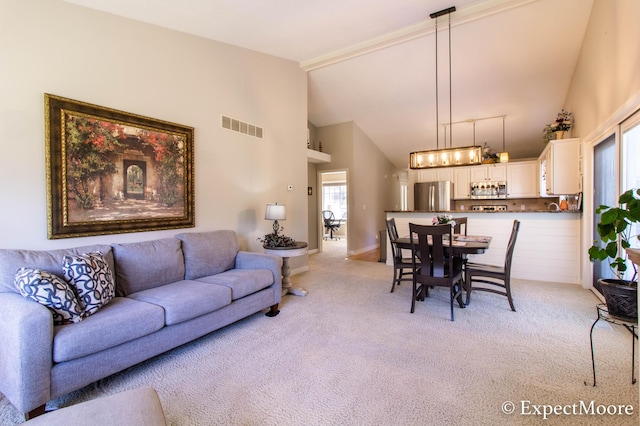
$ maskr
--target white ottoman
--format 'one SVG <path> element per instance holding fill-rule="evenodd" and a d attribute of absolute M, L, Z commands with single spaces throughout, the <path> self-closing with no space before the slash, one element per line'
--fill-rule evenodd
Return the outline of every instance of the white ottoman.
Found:
<path fill-rule="evenodd" d="M 25 422 L 26 425 L 36 425 L 49 426 L 53 425 L 76 426 L 110 426 L 117 425 L 122 426 L 126 425 L 137 426 L 166 426 L 166 422 L 160 401 L 155 390 L 149 387 L 143 387 L 89 401 L 52 411 Z"/>

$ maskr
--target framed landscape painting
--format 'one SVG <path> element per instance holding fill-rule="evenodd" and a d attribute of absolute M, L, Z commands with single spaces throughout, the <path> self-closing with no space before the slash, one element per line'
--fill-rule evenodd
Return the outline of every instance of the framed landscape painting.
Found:
<path fill-rule="evenodd" d="M 53 239 L 191 227 L 195 226 L 194 211 L 193 128 L 52 95 L 45 93 L 45 116 L 47 181 L 48 238 Z"/>

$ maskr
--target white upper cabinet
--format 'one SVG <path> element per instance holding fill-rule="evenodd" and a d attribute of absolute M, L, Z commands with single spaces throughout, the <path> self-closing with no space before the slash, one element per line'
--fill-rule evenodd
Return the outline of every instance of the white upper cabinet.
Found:
<path fill-rule="evenodd" d="M 552 140 L 548 142 L 547 146 L 539 157 L 540 177 L 540 196 L 545 197 L 553 197 L 561 195 L 569 195 L 576 194 L 581 191 L 581 186 L 580 163 L 581 162 L 580 141 L 577 137 L 573 139 Z"/>
<path fill-rule="evenodd" d="M 539 196 L 538 187 L 538 172 L 539 166 L 537 161 L 521 161 L 523 162 L 507 163 L 507 198 L 536 198 Z"/>
<path fill-rule="evenodd" d="M 418 174 L 418 182 L 426 182 L 445 181 L 449 181 L 453 182 L 454 177 L 452 168 L 438 168 L 434 169 L 419 170 Z"/>
<path fill-rule="evenodd" d="M 491 164 L 487 165 L 476 166 L 470 167 L 470 182 L 482 182 L 486 181 L 499 182 L 503 182 L 507 180 L 507 169 L 506 164 Z"/>
<path fill-rule="evenodd" d="M 452 169 L 450 168 L 441 168 L 436 170 L 436 181 L 447 181 L 454 182 L 454 174 Z"/>
<path fill-rule="evenodd" d="M 454 184 L 454 199 L 470 199 L 470 167 L 457 167 L 453 169 L 454 178 L 453 180 Z"/>

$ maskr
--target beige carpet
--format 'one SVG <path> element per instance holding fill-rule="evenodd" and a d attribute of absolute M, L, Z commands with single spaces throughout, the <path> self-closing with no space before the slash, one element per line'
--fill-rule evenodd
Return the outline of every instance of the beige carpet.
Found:
<path fill-rule="evenodd" d="M 293 277 L 296 284 L 310 291 L 306 297 L 285 296 L 279 317 L 269 318 L 259 314 L 49 404 L 63 406 L 147 384 L 157 389 L 170 425 L 453 425 L 545 424 L 638 425 L 638 385 L 631 385 L 631 335 L 623 328 L 602 323 L 595 330 L 598 387 L 584 385 L 592 379 L 588 332 L 594 319 L 596 296 L 575 286 L 519 280 L 514 286 L 516 313 L 510 311 L 506 299 L 491 294 L 476 294 L 469 307 L 455 310 L 456 322 L 449 321 L 448 293 L 438 289 L 410 315 L 410 289 L 406 283 L 390 295 L 391 268 L 379 263 L 345 260 L 346 250 L 326 248 L 325 253 L 310 257 L 310 271 Z M 543 417 L 535 411 L 543 405 L 560 405 L 569 413 L 582 402 L 588 406 L 593 401 L 594 407 L 624 404 L 633 405 L 633 415 L 562 414 Z M 9 425 L 19 420 L 12 407 L 0 399 L 0 423 Z M 501 407 L 508 401 L 515 403 L 516 414 L 504 414 Z M 520 414 L 524 403 L 528 414 Z"/>

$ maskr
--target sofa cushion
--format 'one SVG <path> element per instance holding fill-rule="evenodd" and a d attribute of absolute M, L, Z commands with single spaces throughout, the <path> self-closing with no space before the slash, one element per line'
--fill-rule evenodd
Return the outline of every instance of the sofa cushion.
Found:
<path fill-rule="evenodd" d="M 206 277 L 199 278 L 198 281 L 226 286 L 230 288 L 232 292 L 232 300 L 236 300 L 270 286 L 274 283 L 273 274 L 270 270 L 262 269 L 251 270 L 247 269 L 243 270 L 234 269 L 222 273 Z"/>
<path fill-rule="evenodd" d="M 228 287 L 203 283 L 196 281 L 185 280 L 131 294 L 127 297 L 164 307 L 166 325 L 171 325 L 183 322 L 214 311 L 231 303 L 231 291 Z"/>
<path fill-rule="evenodd" d="M 115 297 L 115 285 L 112 271 L 100 252 L 77 255 L 66 255 L 63 259 L 63 271 L 65 280 L 71 284 L 75 288 L 78 299 L 84 310 L 86 316 L 92 315 L 105 305 Z"/>
<path fill-rule="evenodd" d="M 175 237 L 182 241 L 182 248 L 185 258 L 185 279 L 195 279 L 219 273 L 234 268 L 235 262 L 235 258 L 239 250 L 235 232 L 228 230 L 219 230 L 210 232 L 196 233 L 187 233 L 179 234 Z"/>
<path fill-rule="evenodd" d="M 180 240 L 173 238 L 167 238 L 150 241 L 121 244 L 113 244 L 113 250 L 116 267 L 116 280 L 118 288 L 125 295 L 164 285 L 170 283 L 183 280 L 185 271 L 183 254 Z"/>
<path fill-rule="evenodd" d="M 21 295 L 28 299 L 44 305 L 52 312 L 54 325 L 77 323 L 83 319 L 84 313 L 82 306 L 78 301 L 76 294 L 69 284 L 61 278 L 48 272 L 37 269 L 23 267 L 19 269 L 15 276 L 15 284 Z"/>
<path fill-rule="evenodd" d="M 152 333 L 164 327 L 164 313 L 162 307 L 127 298 L 117 297 L 95 314 L 84 319 L 81 323 L 54 327 L 53 362 L 62 362 L 86 356 L 144 336 Z"/>
<path fill-rule="evenodd" d="M 114 266 L 111 246 L 107 245 L 92 245 L 73 248 L 43 251 L 34 250 L 0 249 L 0 292 L 18 292 L 14 285 L 14 278 L 17 271 L 22 267 L 27 267 L 47 271 L 59 277 L 63 277 L 63 265 L 62 261 L 65 255 L 72 255 L 93 252 L 99 252 L 103 254 L 112 271 Z"/>

